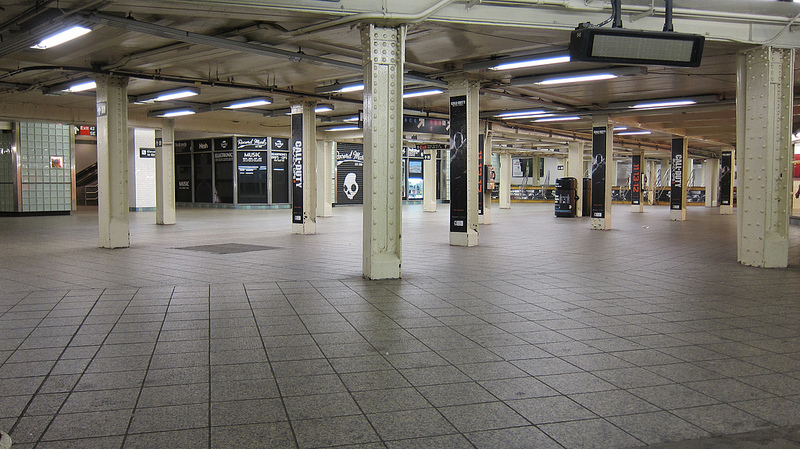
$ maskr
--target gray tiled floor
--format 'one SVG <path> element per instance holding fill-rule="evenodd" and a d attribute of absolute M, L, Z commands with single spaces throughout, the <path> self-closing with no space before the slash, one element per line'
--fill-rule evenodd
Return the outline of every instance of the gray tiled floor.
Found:
<path fill-rule="evenodd" d="M 481 227 L 478 248 L 449 247 L 446 208 L 432 215 L 410 205 L 404 211 L 403 280 L 372 282 L 361 279 L 361 215 L 358 207 L 335 208 L 333 217 L 318 220 L 318 235 L 292 236 L 288 211 L 220 210 L 179 210 L 177 226 L 156 227 L 151 213 L 131 214 L 132 247 L 115 250 L 96 249 L 96 214 L 88 209 L 63 217 L 0 218 L 0 428 L 10 432 L 17 448 L 291 448 L 338 447 L 381 448 L 498 448 L 754 447 L 769 440 L 777 447 L 798 447 L 800 419 L 800 228 L 791 227 L 790 269 L 753 269 L 736 264 L 735 216 L 718 216 L 714 210 L 690 208 L 687 222 L 669 222 L 667 208 L 647 208 L 645 214 L 631 214 L 626 206 L 614 206 L 613 231 L 590 231 L 586 219 L 554 218 L 551 205 L 514 204 L 512 210 L 494 210 L 494 224 Z"/>

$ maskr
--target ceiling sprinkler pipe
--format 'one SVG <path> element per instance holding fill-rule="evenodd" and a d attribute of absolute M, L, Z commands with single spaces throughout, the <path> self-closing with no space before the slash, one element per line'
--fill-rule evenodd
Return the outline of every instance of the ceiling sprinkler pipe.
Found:
<path fill-rule="evenodd" d="M 673 0 L 665 0 L 665 22 L 664 26 L 663 31 L 668 32 L 674 32 L 673 23 Z"/>

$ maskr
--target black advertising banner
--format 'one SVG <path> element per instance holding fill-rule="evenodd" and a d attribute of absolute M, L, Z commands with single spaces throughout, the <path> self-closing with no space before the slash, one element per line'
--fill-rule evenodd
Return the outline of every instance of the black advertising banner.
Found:
<path fill-rule="evenodd" d="M 606 147 L 607 127 L 593 127 L 592 154 L 591 176 L 592 184 L 592 197 L 591 218 L 605 218 L 605 199 L 606 181 L 605 177 L 606 171 Z"/>
<path fill-rule="evenodd" d="M 684 163 L 683 156 L 683 147 L 684 143 L 683 138 L 677 138 L 672 140 L 672 156 L 670 206 L 670 210 L 682 210 L 682 199 L 685 195 L 684 191 L 683 180 Z"/>
<path fill-rule="evenodd" d="M 336 175 L 337 183 L 336 204 L 363 204 L 363 162 L 364 158 L 363 151 L 363 145 L 359 144 L 352 144 L 338 143 L 336 153 Z"/>
<path fill-rule="evenodd" d="M 212 143 L 212 139 L 205 139 L 203 140 L 197 140 L 193 141 L 193 150 L 196 152 L 206 152 L 211 151 Z"/>
<path fill-rule="evenodd" d="M 732 172 L 732 151 L 722 151 L 720 165 L 719 185 L 720 189 L 719 198 L 719 204 L 728 206 L 732 204 L 731 194 Z"/>
<path fill-rule="evenodd" d="M 269 138 L 265 137 L 237 137 L 236 142 L 236 146 L 238 150 L 266 150 L 268 146 L 267 143 Z"/>
<path fill-rule="evenodd" d="M 485 140 L 484 138 L 484 134 L 480 134 L 478 144 L 478 212 L 479 216 L 484 214 L 484 188 L 485 184 L 484 175 L 484 144 Z"/>
<path fill-rule="evenodd" d="M 297 113 L 291 115 L 292 121 L 292 147 L 291 151 L 292 189 L 292 222 L 303 224 L 303 156 L 303 114 Z"/>
<path fill-rule="evenodd" d="M 641 173 L 641 155 L 633 155 L 632 158 L 631 185 L 631 191 L 632 205 L 640 205 L 641 203 L 642 182 Z"/>
<path fill-rule="evenodd" d="M 468 202 L 467 193 L 468 189 L 467 180 L 467 115 L 466 96 L 450 97 L 450 171 L 451 175 L 450 184 L 451 195 L 450 212 L 450 232 L 467 232 L 467 206 Z"/>
<path fill-rule="evenodd" d="M 214 144 L 214 151 L 233 151 L 233 137 L 225 137 L 223 138 L 216 138 L 213 140 Z"/>

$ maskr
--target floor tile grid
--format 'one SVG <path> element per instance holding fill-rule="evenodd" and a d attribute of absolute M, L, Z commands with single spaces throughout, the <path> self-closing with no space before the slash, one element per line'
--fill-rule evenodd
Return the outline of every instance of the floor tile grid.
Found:
<path fill-rule="evenodd" d="M 13 434 L 18 435 L 15 431 L 27 417 L 27 413 L 32 404 L 33 399 L 42 389 L 53 374 L 57 364 L 71 347 L 76 338 L 89 319 L 91 314 L 99 304 L 103 295 L 102 291 L 93 302 L 91 306 L 70 338 L 53 362 L 52 367 L 44 377 L 31 398 L 20 413 L 18 418 L 9 426 L 9 432 Z M 32 441 L 26 441 L 26 439 L 15 439 L 19 442 L 24 443 L 28 442 L 38 444 L 53 422 L 59 411 L 66 401 L 66 397 L 49 420 L 40 427 L 38 432 L 28 435 Z M 53 307 L 54 308 L 70 294 L 66 292 Z M 36 293 L 28 296 L 35 296 Z M 5 318 L 5 314 L 1 318 Z"/>

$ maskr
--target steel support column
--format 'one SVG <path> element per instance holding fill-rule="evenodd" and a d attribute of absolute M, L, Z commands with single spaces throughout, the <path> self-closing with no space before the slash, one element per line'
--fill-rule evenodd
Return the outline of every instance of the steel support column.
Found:
<path fill-rule="evenodd" d="M 511 187 L 512 162 L 510 153 L 500 153 L 499 182 L 500 182 L 499 191 L 499 209 L 510 209 L 511 207 L 510 193 Z"/>
<path fill-rule="evenodd" d="M 436 175 L 437 150 L 424 150 L 423 171 L 423 212 L 436 212 L 437 208 L 436 187 L 437 177 Z"/>
<path fill-rule="evenodd" d="M 480 82 L 461 78 L 450 82 L 450 136 L 451 140 L 450 161 L 451 174 L 450 183 L 450 244 L 456 246 L 476 246 L 478 242 L 478 179 L 477 166 L 479 142 L 479 98 Z"/>
<path fill-rule="evenodd" d="M 174 129 L 174 119 L 163 119 L 161 129 L 156 131 L 156 139 L 161 141 L 161 146 L 157 145 L 156 154 L 156 224 L 163 225 L 176 224 L 175 178 Z"/>
<path fill-rule="evenodd" d="M 705 160 L 704 174 L 705 194 L 705 207 L 718 207 L 719 177 L 719 159 L 713 158 L 709 158 Z"/>
<path fill-rule="evenodd" d="M 99 246 L 105 248 L 121 248 L 130 246 L 128 180 L 128 133 L 127 124 L 128 110 L 127 87 L 128 79 L 124 77 L 100 75 L 96 77 L 97 130 L 98 198 Z"/>
<path fill-rule="evenodd" d="M 481 224 L 492 224 L 491 203 L 491 198 L 492 192 L 491 185 L 493 184 L 492 180 L 487 178 L 484 182 L 485 189 L 483 191 L 483 211 Z M 484 166 L 491 167 L 491 160 L 493 140 L 493 133 L 490 128 L 485 131 L 484 144 Z M 491 176 L 491 171 L 483 169 L 485 168 L 480 166 L 479 170 L 483 170 L 485 172 L 484 176 Z"/>
<path fill-rule="evenodd" d="M 786 267 L 788 263 L 789 241 L 789 218 L 791 211 L 791 172 L 792 146 L 791 142 L 794 68 L 794 50 L 769 47 L 760 47 L 741 54 L 738 63 L 737 122 L 737 137 L 736 166 L 738 171 L 737 186 L 738 261 L 742 264 L 767 268 Z"/>
<path fill-rule="evenodd" d="M 334 178 L 333 161 L 336 150 L 336 142 L 329 140 L 317 142 L 316 147 L 317 152 L 316 159 L 317 196 L 316 201 L 316 213 L 317 217 L 332 217 L 333 188 Z"/>
<path fill-rule="evenodd" d="M 590 170 L 592 182 L 592 196 L 591 229 L 596 230 L 611 230 L 612 187 L 613 183 L 612 175 L 613 171 L 613 127 L 607 115 L 595 115 L 593 119 L 593 139 L 592 162 Z"/>
<path fill-rule="evenodd" d="M 292 139 L 291 148 L 292 170 L 292 199 L 293 203 L 292 214 L 292 234 L 316 234 L 316 220 L 317 180 L 315 171 L 316 167 L 316 128 L 315 101 L 301 101 L 291 105 L 292 121 Z"/>
<path fill-rule="evenodd" d="M 365 89 L 363 94 L 364 124 L 364 181 L 363 232 L 363 276 L 369 279 L 395 279 L 401 277 L 402 246 L 401 237 L 402 214 L 401 210 L 402 190 L 401 178 L 402 150 L 402 93 L 406 30 L 405 26 L 393 27 L 382 27 L 367 23 L 362 29 L 362 41 Z"/>

